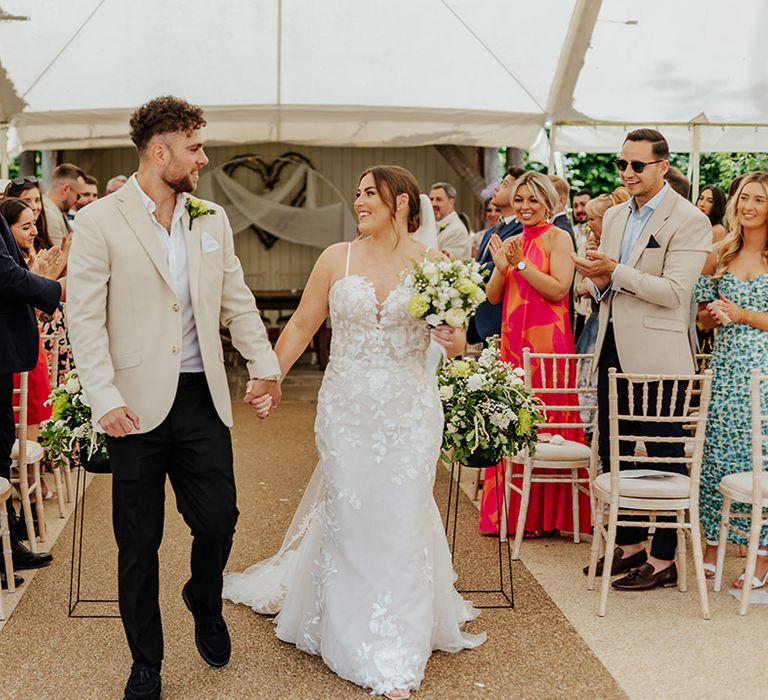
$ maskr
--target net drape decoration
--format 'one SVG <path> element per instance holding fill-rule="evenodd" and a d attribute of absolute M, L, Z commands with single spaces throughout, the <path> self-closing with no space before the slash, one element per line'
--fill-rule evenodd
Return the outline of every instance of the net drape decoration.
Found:
<path fill-rule="evenodd" d="M 336 242 L 353 240 L 356 236 L 356 222 L 347 204 L 343 201 L 321 206 L 316 205 L 318 182 L 321 176 L 306 165 L 299 165 L 289 178 L 272 189 L 256 194 L 228 175 L 220 166 L 201 176 L 197 192 L 200 197 L 216 202 L 223 206 L 228 216 L 234 233 L 238 234 L 253 225 L 281 239 L 294 243 L 323 249 Z M 291 198 L 306 176 L 306 199 L 303 207 L 296 207 L 283 203 Z"/>

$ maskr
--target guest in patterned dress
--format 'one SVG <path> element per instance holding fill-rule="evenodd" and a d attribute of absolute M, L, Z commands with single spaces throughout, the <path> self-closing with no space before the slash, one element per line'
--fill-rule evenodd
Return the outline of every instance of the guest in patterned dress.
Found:
<path fill-rule="evenodd" d="M 717 489 L 720 480 L 727 475 L 751 470 L 750 391 L 750 375 L 752 368 L 768 374 L 768 172 L 755 172 L 744 177 L 728 208 L 729 232 L 712 252 L 697 283 L 694 295 L 699 304 L 698 318 L 705 328 L 717 328 L 711 365 L 713 380 L 703 458 L 700 506 L 707 546 L 704 557 L 707 577 L 714 577 L 722 498 Z M 753 587 L 762 587 L 768 580 L 768 528 L 763 528 L 760 538 L 760 549 Z M 746 545 L 745 539 L 730 532 L 729 541 Z M 764 391 L 762 413 L 768 413 L 768 391 Z M 748 505 L 733 503 L 732 510 L 751 510 Z M 733 585 L 739 589 L 743 584 L 743 574 Z M 741 521 L 740 526 L 748 530 L 748 521 Z"/>
<path fill-rule="evenodd" d="M 503 241 L 495 234 L 490 243 L 495 268 L 487 288 L 488 301 L 495 304 L 503 302 L 501 345 L 501 359 L 522 367 L 524 347 L 536 352 L 574 353 L 575 349 L 569 314 L 569 296 L 574 273 L 571 238 L 568 233 L 552 225 L 549 220 L 558 203 L 558 195 L 548 178 L 540 173 L 526 171 L 514 184 L 510 196 L 515 217 L 523 224 L 523 233 Z M 547 532 L 574 529 L 570 489 L 567 484 L 532 484 L 525 530 L 528 536 L 540 536 Z M 480 512 L 480 531 L 495 534 L 499 529 L 497 489 L 503 487 L 504 462 L 486 470 Z M 553 405 L 578 405 L 576 392 L 561 394 L 546 394 L 542 400 Z M 590 510 L 587 496 L 581 494 L 579 531 L 590 532 Z M 509 511 L 509 532 L 515 531 L 521 497 L 513 491 Z M 547 421 L 561 423 L 579 420 L 576 412 L 547 411 Z M 581 429 L 551 429 L 546 432 L 559 433 L 566 439 L 584 442 Z M 533 365 L 534 383 L 538 381 L 539 368 Z M 570 375 L 575 385 L 575 372 L 571 371 Z"/>

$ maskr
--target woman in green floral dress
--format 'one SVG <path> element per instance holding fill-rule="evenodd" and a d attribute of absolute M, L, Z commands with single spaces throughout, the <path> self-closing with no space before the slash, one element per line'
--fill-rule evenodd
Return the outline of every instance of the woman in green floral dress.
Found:
<path fill-rule="evenodd" d="M 707 329 L 717 327 L 711 365 L 713 372 L 712 391 L 704 450 L 700 499 L 701 515 L 707 542 L 705 565 L 708 577 L 714 576 L 722 497 L 716 488 L 725 475 L 752 470 L 751 452 L 750 373 L 755 368 L 768 374 L 768 172 L 747 174 L 729 205 L 730 233 L 712 252 L 696 285 L 694 296 L 699 303 L 698 318 Z M 768 583 L 768 528 L 763 528 L 760 537 L 760 552 L 755 573 L 754 588 Z M 746 540 L 730 532 L 730 542 L 746 544 Z M 751 511 L 751 506 L 734 503 L 732 510 Z M 768 412 L 768 389 L 763 394 L 763 412 Z M 742 586 L 743 576 L 733 584 L 738 588 Z M 749 522 L 741 521 L 741 527 L 748 530 Z"/>

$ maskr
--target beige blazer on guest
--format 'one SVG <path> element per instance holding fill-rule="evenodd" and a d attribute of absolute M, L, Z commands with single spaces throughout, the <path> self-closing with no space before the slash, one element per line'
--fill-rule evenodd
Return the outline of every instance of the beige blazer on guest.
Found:
<path fill-rule="evenodd" d="M 616 270 L 610 292 L 600 302 L 598 335 L 595 347 L 595 357 L 599 358 L 608 322 L 611 315 L 621 370 L 631 373 L 689 373 L 694 371 L 694 360 L 688 337 L 693 287 L 711 249 L 711 224 L 705 215 L 670 188 L 646 224 L 627 261 Z M 604 217 L 600 251 L 615 259 L 619 260 L 624 232 L 630 211 L 628 203 L 609 208 Z"/>
<path fill-rule="evenodd" d="M 67 308 L 70 338 L 81 383 L 92 410 L 94 424 L 110 410 L 125 404 L 139 416 L 141 434 L 158 426 L 168 414 L 176 394 L 180 370 L 182 338 L 182 314 L 161 242 L 136 188 L 130 182 L 115 193 L 97 201 L 80 211 L 68 264 Z M 232 411 L 220 337 L 220 324 L 229 328 L 234 346 L 246 358 L 250 377 L 261 378 L 279 374 L 279 364 L 234 251 L 233 234 L 224 210 L 213 202 L 204 203 L 217 213 L 194 218 L 192 226 L 186 209 L 182 217 L 186 244 L 191 298 L 206 379 L 217 413 L 226 425 L 232 426 Z"/>

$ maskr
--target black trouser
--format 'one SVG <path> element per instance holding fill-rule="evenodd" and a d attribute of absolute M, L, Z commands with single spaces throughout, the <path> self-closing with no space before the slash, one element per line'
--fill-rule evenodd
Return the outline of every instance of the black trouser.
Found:
<path fill-rule="evenodd" d="M 609 322 L 599 360 L 597 396 L 598 404 L 599 451 L 603 472 L 610 472 L 610 453 L 608 407 L 608 370 L 612 367 L 621 372 L 614 336 L 613 324 Z M 683 437 L 683 426 L 678 424 L 626 421 L 620 421 L 619 433 L 652 437 Z M 676 545 L 676 530 L 659 527 L 654 534 L 650 555 L 662 560 L 674 560 Z M 645 445 L 649 457 L 684 457 L 684 448 L 682 442 L 662 443 L 647 441 Z M 618 527 L 616 545 L 639 544 L 647 538 L 647 528 L 635 527 Z M 621 462 L 621 469 L 643 468 L 687 474 L 686 464 L 680 463 L 641 463 Z M 618 381 L 617 388 L 619 414 L 628 414 L 628 386 L 626 381 Z M 669 413 L 671 393 L 671 382 L 663 382 L 661 413 Z M 658 383 L 649 384 L 648 401 L 648 415 L 654 415 L 656 406 Z M 682 415 L 685 392 L 685 386 L 679 386 L 674 415 Z M 620 441 L 620 452 L 622 456 L 635 454 L 635 441 Z M 642 390 L 636 389 L 634 393 L 635 401 L 634 413 L 641 415 Z M 675 521 L 674 517 L 662 516 L 657 518 L 658 522 Z M 624 520 L 647 519 L 643 516 L 621 516 Z"/>
<path fill-rule="evenodd" d="M 113 525 L 119 550 L 118 577 L 120 611 L 133 660 L 157 665 L 163 657 L 163 640 L 158 595 L 159 584 L 158 551 L 163 534 L 166 473 L 170 478 L 179 510 L 192 533 L 190 592 L 198 609 L 211 614 L 220 614 L 222 607 L 222 575 L 229 555 L 238 514 L 232 462 L 230 430 L 222 423 L 213 405 L 203 373 L 181 376 L 178 391 L 168 416 L 158 427 L 147 433 L 121 438 L 108 438 L 108 448 L 113 474 Z"/>
<path fill-rule="evenodd" d="M 11 464 L 11 454 L 16 434 L 13 407 L 13 393 L 14 385 L 12 373 L 0 374 L 0 477 L 10 480 Z M 17 520 L 14 506 L 10 497 L 6 502 L 10 528 L 10 536 L 14 549 L 18 541 L 15 530 Z M 4 569 L 4 563 L 0 562 L 0 568 Z"/>

